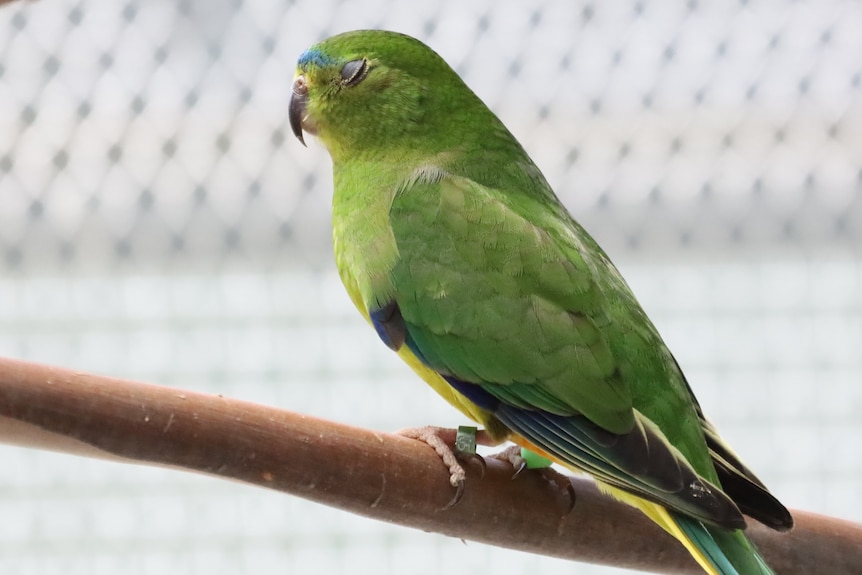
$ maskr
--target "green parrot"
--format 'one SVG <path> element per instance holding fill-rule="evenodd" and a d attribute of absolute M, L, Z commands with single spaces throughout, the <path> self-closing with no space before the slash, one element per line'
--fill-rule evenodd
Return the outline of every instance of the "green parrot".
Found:
<path fill-rule="evenodd" d="M 680 541 L 709 575 L 748 575 L 773 573 L 745 535 L 744 513 L 779 531 L 792 528 L 792 516 L 721 438 L 704 415 L 676 361 L 616 268 L 590 235 L 572 218 L 517 140 L 439 55 L 416 39 L 394 32 L 366 30 L 335 35 L 309 48 L 299 58 L 289 110 L 292 131 L 304 144 L 303 133 L 315 134 L 331 154 L 334 175 L 333 236 L 338 272 L 355 305 L 374 327 L 379 337 L 450 403 L 483 426 L 494 441 L 510 441 L 573 470 L 590 474 L 604 491 L 636 507 Z"/>

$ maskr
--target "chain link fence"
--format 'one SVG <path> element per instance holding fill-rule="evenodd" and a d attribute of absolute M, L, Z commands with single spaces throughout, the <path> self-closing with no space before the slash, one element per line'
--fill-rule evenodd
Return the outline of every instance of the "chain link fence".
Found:
<path fill-rule="evenodd" d="M 0 354 L 231 395 L 386 431 L 426 423 L 454 425 L 464 422 L 389 353 L 355 314 L 334 273 L 329 236 L 330 162 L 320 145 L 301 148 L 285 123 L 295 58 L 322 37 L 348 29 L 381 27 L 413 34 L 439 51 L 517 135 L 569 208 L 611 254 L 676 353 L 705 408 L 728 439 L 787 505 L 862 521 L 862 454 L 855 446 L 862 433 L 862 39 L 862 6 L 851 2 L 574 2 L 334 0 L 38 1 L 0 6 Z M 622 572 L 468 544 L 364 520 L 288 497 L 189 475 L 1 447 L 0 457 L 0 572 L 12 574 L 95 573 L 229 573 L 274 570 L 290 573 L 436 573 L 481 569 L 510 574 L 559 569 L 578 574 Z"/>

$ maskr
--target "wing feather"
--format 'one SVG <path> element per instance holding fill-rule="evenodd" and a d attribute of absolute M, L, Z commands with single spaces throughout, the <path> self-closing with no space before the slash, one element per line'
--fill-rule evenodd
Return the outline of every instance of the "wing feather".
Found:
<path fill-rule="evenodd" d="M 507 194 L 435 169 L 432 177 L 413 178 L 394 198 L 389 217 L 400 257 L 392 272 L 395 299 L 369 314 L 384 341 L 406 344 L 423 365 L 438 373 L 457 392 L 491 415 L 491 425 L 504 426 L 563 465 L 589 472 L 602 482 L 669 507 L 704 522 L 729 528 L 745 526 L 737 505 L 721 490 L 706 441 L 717 455 L 721 447 L 702 425 L 699 409 L 670 353 L 606 256 L 561 207 L 544 198 Z M 739 469 L 726 458 L 716 458 L 722 471 Z"/>

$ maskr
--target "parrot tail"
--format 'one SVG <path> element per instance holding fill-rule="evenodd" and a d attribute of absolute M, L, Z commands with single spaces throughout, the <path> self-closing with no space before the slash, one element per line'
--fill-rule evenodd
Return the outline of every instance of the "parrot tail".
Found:
<path fill-rule="evenodd" d="M 708 575 L 774 575 L 774 573 L 741 530 L 731 530 L 707 525 L 697 520 L 668 509 L 662 505 L 645 500 L 601 483 L 600 488 L 615 497 L 636 507 L 681 543 Z"/>
<path fill-rule="evenodd" d="M 714 569 L 717 575 L 775 575 L 741 530 L 730 531 L 719 528 L 707 526 L 700 522 L 685 516 L 674 513 L 669 513 L 680 529 L 687 538 L 690 544 L 697 548 L 701 555 L 694 556 L 709 573 L 708 565 L 704 565 L 703 560 Z"/>

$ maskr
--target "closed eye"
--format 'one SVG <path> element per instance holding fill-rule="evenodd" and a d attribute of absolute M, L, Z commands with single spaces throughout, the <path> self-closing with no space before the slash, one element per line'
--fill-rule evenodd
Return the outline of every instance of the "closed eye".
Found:
<path fill-rule="evenodd" d="M 341 71 L 342 85 L 350 87 L 358 84 L 364 79 L 368 71 L 368 64 L 366 59 L 362 58 L 348 62 L 342 67 Z"/>

